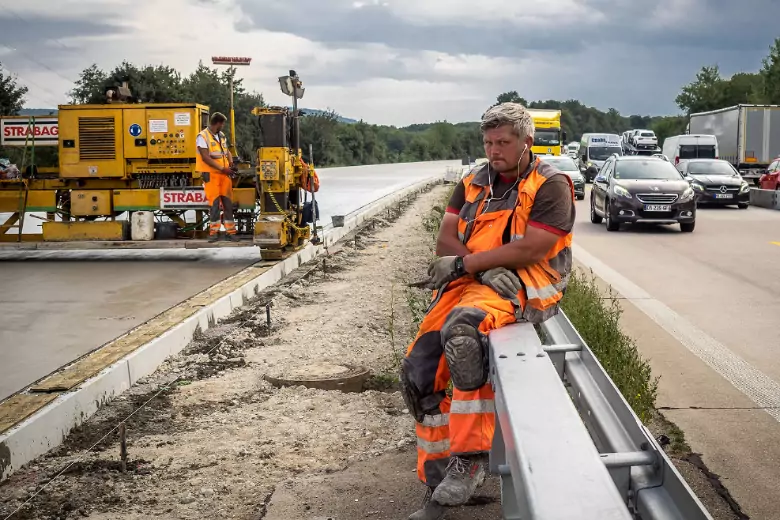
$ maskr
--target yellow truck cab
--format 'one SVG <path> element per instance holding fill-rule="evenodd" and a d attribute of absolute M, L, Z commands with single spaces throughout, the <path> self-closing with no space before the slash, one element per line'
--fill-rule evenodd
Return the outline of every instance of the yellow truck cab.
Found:
<path fill-rule="evenodd" d="M 531 151 L 538 155 L 563 155 L 564 144 L 567 138 L 566 132 L 562 131 L 561 124 L 561 110 L 553 109 L 528 109 L 533 119 L 535 129 L 534 144 Z"/>

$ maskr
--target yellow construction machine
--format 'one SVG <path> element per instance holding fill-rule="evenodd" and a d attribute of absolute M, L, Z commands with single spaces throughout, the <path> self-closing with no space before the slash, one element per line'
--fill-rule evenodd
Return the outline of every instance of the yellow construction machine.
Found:
<path fill-rule="evenodd" d="M 280 258 L 311 240 L 310 223 L 316 223 L 316 202 L 304 208 L 302 187 L 315 192 L 318 184 L 313 166 L 304 163 L 300 147 L 298 99 L 304 91 L 295 70 L 279 79 L 283 91 L 293 97 L 293 107 L 261 107 L 253 109 L 262 133 L 263 141 L 254 161 L 241 163 L 234 181 L 235 220 L 241 241 L 210 244 L 205 240 L 208 230 L 208 207 L 200 174 L 195 170 L 196 136 L 207 124 L 210 108 L 194 103 L 131 103 L 127 85 L 108 91 L 105 104 L 59 106 L 58 127 L 59 167 L 49 170 L 29 168 L 18 177 L 0 179 L 0 247 L 21 249 L 182 248 L 237 246 L 260 246 L 262 258 Z M 44 220 L 40 233 L 22 233 L 24 220 L 31 216 Z M 136 223 L 146 221 L 146 233 L 135 232 Z M 144 219 L 131 217 L 138 212 L 147 212 Z M 153 216 L 153 233 L 147 232 Z"/>

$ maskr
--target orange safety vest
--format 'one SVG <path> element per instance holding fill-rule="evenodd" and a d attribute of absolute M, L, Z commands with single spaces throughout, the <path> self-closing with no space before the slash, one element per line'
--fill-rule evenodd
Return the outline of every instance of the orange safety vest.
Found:
<path fill-rule="evenodd" d="M 214 136 L 207 127 L 198 134 L 204 138 L 207 143 L 210 157 L 223 167 L 228 167 L 229 163 L 227 158 L 228 148 L 225 136 L 220 132 L 218 136 Z M 221 174 L 221 171 L 212 167 L 206 163 L 198 152 L 196 155 L 196 171 L 201 172 L 208 172 L 212 174 Z"/>
<path fill-rule="evenodd" d="M 485 165 L 467 174 L 463 180 L 465 188 L 466 202 L 459 214 L 458 233 L 460 241 L 473 253 L 494 249 L 506 243 L 506 232 L 508 227 L 508 241 L 513 242 L 524 238 L 535 196 L 541 186 L 554 175 L 564 175 L 570 185 L 572 201 L 574 205 L 574 189 L 571 179 L 562 172 L 536 158 L 516 186 L 504 198 L 489 201 L 491 178 L 489 166 Z M 572 266 L 571 244 L 573 235 L 570 231 L 566 236 L 561 236 L 541 262 L 515 270 L 524 286 L 517 294 L 523 313 L 517 317 L 533 323 L 539 323 L 557 314 L 559 303 L 566 289 Z"/>
<path fill-rule="evenodd" d="M 298 155 L 298 164 L 301 169 L 300 184 L 303 189 L 312 193 L 318 192 L 320 184 L 318 175 L 313 167 L 309 165 Z"/>

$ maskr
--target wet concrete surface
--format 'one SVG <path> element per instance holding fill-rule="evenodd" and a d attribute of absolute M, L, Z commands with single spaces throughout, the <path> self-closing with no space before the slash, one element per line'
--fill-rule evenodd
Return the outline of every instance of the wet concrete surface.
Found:
<path fill-rule="evenodd" d="M 722 480 L 750 518 L 780 519 L 777 503 L 777 483 L 780 479 L 780 447 L 775 440 L 780 436 L 780 360 L 777 354 L 780 336 L 777 317 L 780 313 L 780 277 L 773 275 L 780 260 L 780 212 L 759 208 L 699 208 L 695 232 L 682 234 L 678 226 L 625 226 L 618 232 L 608 232 L 604 224 L 596 225 L 589 222 L 589 195 L 577 204 L 577 220 L 574 233 L 575 257 L 626 298 L 622 326 L 636 340 L 642 354 L 649 360 L 655 376 L 660 376 L 658 402 L 662 412 L 683 430 L 692 448 Z"/>
<path fill-rule="evenodd" d="M 253 247 L 197 250 L 71 251 L 1 251 L 0 259 L 0 400 L 8 396 L 182 301 L 259 260 L 259 250 Z M 434 162 L 319 169 L 321 187 L 317 197 L 322 225 L 329 225 L 332 215 L 347 214 L 379 198 L 418 181 L 443 172 L 447 166 L 458 166 L 460 161 Z"/>

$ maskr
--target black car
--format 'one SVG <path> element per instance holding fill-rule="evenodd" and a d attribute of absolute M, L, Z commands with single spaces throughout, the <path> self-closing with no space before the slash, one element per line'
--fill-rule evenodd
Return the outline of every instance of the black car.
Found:
<path fill-rule="evenodd" d="M 606 162 L 594 181 L 590 199 L 590 221 L 598 225 L 605 218 L 608 231 L 617 231 L 621 223 L 637 223 L 680 224 L 682 232 L 692 232 L 695 226 L 696 210 L 695 191 L 671 163 L 661 158 L 640 156 L 614 156 Z"/>
<path fill-rule="evenodd" d="M 750 185 L 744 181 L 737 170 L 728 161 L 716 159 L 694 159 L 682 163 L 680 170 L 696 193 L 696 199 L 698 204 L 731 205 L 736 205 L 741 209 L 745 209 L 749 206 L 750 192 Z"/>

